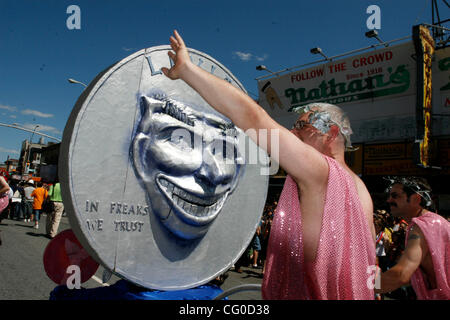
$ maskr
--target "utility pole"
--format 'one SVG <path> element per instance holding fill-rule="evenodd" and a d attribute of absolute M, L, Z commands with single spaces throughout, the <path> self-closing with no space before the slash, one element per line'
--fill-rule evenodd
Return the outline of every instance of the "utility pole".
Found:
<path fill-rule="evenodd" d="M 444 29 L 446 29 L 441 25 L 443 24 L 450 21 L 450 19 L 441 20 L 439 12 L 438 1 L 439 0 L 433 0 L 431 1 L 432 9 L 432 25 L 437 27 L 433 27 L 432 30 L 433 37 L 435 40 L 437 45 L 441 43 L 445 45 L 448 41 L 449 41 L 450 37 L 445 38 L 445 33 Z M 445 6 L 450 7 L 449 3 L 445 0 L 441 0 L 443 1 Z"/>

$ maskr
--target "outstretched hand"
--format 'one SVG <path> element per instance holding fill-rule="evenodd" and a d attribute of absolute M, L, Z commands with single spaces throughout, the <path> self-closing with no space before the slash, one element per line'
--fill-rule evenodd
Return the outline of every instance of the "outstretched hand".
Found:
<path fill-rule="evenodd" d="M 170 43 L 171 47 L 174 52 L 170 51 L 168 53 L 169 57 L 171 58 L 174 63 L 174 65 L 169 69 L 165 67 L 161 68 L 162 72 L 168 77 L 173 80 L 181 78 L 181 73 L 191 62 L 188 52 L 183 40 L 175 29 L 174 34 L 175 35 L 170 37 Z"/>

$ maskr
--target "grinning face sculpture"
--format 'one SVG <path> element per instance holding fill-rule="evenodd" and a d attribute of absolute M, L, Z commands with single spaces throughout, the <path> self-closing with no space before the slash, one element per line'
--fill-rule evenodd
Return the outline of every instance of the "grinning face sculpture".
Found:
<path fill-rule="evenodd" d="M 153 212 L 167 229 L 178 237 L 187 240 L 199 238 L 206 233 L 210 225 L 219 214 L 228 196 L 236 187 L 243 169 L 237 143 L 237 130 L 232 123 L 212 114 L 201 113 L 180 102 L 158 95 L 151 96 L 142 96 L 140 100 L 142 113 L 142 117 L 133 140 L 131 151 L 135 171 L 138 178 L 145 187 Z"/>

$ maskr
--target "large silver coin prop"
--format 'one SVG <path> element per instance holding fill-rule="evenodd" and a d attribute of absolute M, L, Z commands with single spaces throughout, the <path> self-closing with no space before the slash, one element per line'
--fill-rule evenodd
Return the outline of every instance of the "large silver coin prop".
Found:
<path fill-rule="evenodd" d="M 170 67 L 171 62 L 167 54 L 170 46 L 158 46 L 136 52 L 100 73 L 78 99 L 64 130 L 59 163 L 63 199 L 72 229 L 83 246 L 95 260 L 119 276 L 143 287 L 161 290 L 178 290 L 190 288 L 206 283 L 228 269 L 243 253 L 252 239 L 262 213 L 267 193 L 268 176 L 261 173 L 268 167 L 268 158 L 246 135 L 225 117 L 215 111 L 191 88 L 180 80 L 172 81 L 162 74 L 161 67 Z M 204 53 L 189 48 L 192 62 L 244 91 L 243 86 L 224 66 Z"/>

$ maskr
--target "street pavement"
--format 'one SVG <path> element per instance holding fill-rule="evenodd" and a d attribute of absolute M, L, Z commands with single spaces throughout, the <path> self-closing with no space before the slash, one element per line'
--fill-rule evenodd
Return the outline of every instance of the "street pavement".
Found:
<path fill-rule="evenodd" d="M 237 273 L 233 268 L 226 273 L 228 276 L 221 288 L 224 292 L 228 292 L 230 290 L 239 286 L 247 285 L 252 284 L 256 284 L 261 285 L 262 281 L 262 269 L 257 269 L 245 267 L 241 267 L 242 273 Z M 237 292 L 227 297 L 230 300 L 261 300 L 262 298 L 260 290 L 250 290 L 248 291 L 243 291 Z"/>
<path fill-rule="evenodd" d="M 2 242 L 0 249 L 0 300 L 48 300 L 51 292 L 57 285 L 47 277 L 43 263 L 43 254 L 47 245 L 51 241 L 45 235 L 45 223 L 46 217 L 44 213 L 41 218 L 39 229 L 33 229 L 33 222 L 27 222 L 5 219 L 0 224 L 0 235 Z M 250 284 L 262 284 L 262 270 L 242 267 L 242 273 L 237 273 L 232 269 L 226 272 L 227 278 L 221 286 L 222 290 L 226 291 L 235 287 Z M 104 269 L 100 267 L 92 278 L 82 284 L 82 288 L 96 288 L 109 284 L 113 284 L 120 279 L 115 275 L 104 285 L 101 281 Z M 228 300 L 261 300 L 260 290 L 238 292 L 229 296 Z M 71 228 L 67 218 L 63 216 L 60 224 L 59 232 Z"/>

